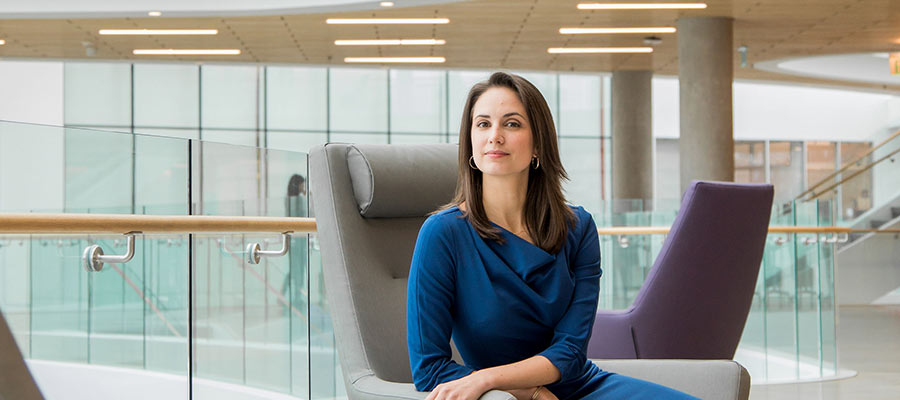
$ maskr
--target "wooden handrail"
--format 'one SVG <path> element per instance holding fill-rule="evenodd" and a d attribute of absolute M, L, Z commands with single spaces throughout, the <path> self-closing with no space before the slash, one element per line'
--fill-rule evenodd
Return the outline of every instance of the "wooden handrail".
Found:
<path fill-rule="evenodd" d="M 130 232 L 155 233 L 238 233 L 279 232 L 311 233 L 316 231 L 316 219 L 299 217 L 252 217 L 164 215 L 100 214 L 73 214 L 12 213 L 0 215 L 0 233 L 25 234 L 122 234 Z"/>
<path fill-rule="evenodd" d="M 854 233 L 854 230 L 849 228 L 836 226 L 822 227 L 788 226 L 770 226 L 767 231 L 771 234 L 781 234 L 792 233 L 807 234 Z M 598 235 L 652 235 L 669 234 L 670 227 L 661 226 L 653 227 L 606 227 L 598 228 Z"/>
<path fill-rule="evenodd" d="M 822 179 L 795 198 L 797 199 L 801 199 L 808 194 L 814 192 L 814 189 L 820 186 L 840 173 L 851 167 L 853 165 L 867 157 L 875 151 L 883 146 L 898 136 L 900 136 L 900 129 L 886 139 L 877 145 L 869 149 L 867 152 L 853 160 L 846 163 L 839 169 L 833 172 L 833 173 Z M 824 190 L 823 193 L 828 191 Z M 870 164 L 874 165 L 875 163 Z"/>
<path fill-rule="evenodd" d="M 900 234 L 900 229 L 852 229 L 850 233 L 887 233 Z"/>
<path fill-rule="evenodd" d="M 88 214 L 87 214 L 0 213 L 0 234 L 122 234 L 130 232 L 157 233 L 267 233 L 279 232 L 312 233 L 316 232 L 316 222 L 314 218 L 296 217 L 197 216 L 175 215 Z M 768 233 L 784 233 L 816 234 L 837 233 L 900 233 L 900 229 L 854 229 L 836 226 L 821 227 L 803 226 L 769 226 Z M 616 226 L 598 228 L 598 235 L 651 235 L 668 234 L 670 228 L 666 226 Z"/>
<path fill-rule="evenodd" d="M 866 171 L 872 168 L 876 165 L 888 158 L 892 157 L 896 153 L 900 152 L 900 146 L 897 149 L 873 162 L 867 165 L 866 167 L 856 171 L 852 174 L 846 177 L 842 177 L 842 179 L 828 187 L 824 189 L 819 192 L 814 192 L 812 197 L 808 199 L 810 201 L 822 196 L 823 194 L 827 193 L 836 187 L 842 184 L 847 181 L 852 179 Z"/>

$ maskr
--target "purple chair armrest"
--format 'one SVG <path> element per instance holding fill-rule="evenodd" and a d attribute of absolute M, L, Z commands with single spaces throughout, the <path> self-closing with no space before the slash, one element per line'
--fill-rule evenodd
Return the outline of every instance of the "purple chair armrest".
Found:
<path fill-rule="evenodd" d="M 634 342 L 633 329 L 630 319 L 631 315 L 631 309 L 623 311 L 606 311 L 597 313 L 595 319 L 590 340 L 588 344 L 587 357 L 593 359 L 637 359 L 637 354 Z"/>

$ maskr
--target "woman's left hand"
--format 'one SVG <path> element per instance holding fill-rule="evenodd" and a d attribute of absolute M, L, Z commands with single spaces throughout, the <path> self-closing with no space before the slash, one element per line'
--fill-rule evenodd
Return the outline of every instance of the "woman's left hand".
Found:
<path fill-rule="evenodd" d="M 487 385 L 487 382 L 476 372 L 462 378 L 437 385 L 430 393 L 426 400 L 476 400 L 484 393 L 490 389 Z"/>

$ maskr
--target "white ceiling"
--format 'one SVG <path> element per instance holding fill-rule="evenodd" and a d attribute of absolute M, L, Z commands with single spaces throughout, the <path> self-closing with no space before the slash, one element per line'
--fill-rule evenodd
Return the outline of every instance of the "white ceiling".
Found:
<path fill-rule="evenodd" d="M 900 75 L 890 75 L 888 53 L 876 52 L 874 53 L 860 53 L 818 56 L 780 59 L 756 63 L 754 67 L 762 70 L 801 76 L 830 79 L 852 82 L 861 82 L 886 85 L 900 85 Z"/>
<path fill-rule="evenodd" d="M 0 1 L 0 19 L 88 18 L 148 17 L 149 11 L 161 11 L 163 17 L 241 16 L 282 15 L 344 11 L 381 10 L 380 0 L 363 1 L 359 0 L 223 0 L 38 0 L 19 1 Z M 394 4 L 393 8 L 399 8 L 460 1 L 461 0 L 393 0 Z"/>

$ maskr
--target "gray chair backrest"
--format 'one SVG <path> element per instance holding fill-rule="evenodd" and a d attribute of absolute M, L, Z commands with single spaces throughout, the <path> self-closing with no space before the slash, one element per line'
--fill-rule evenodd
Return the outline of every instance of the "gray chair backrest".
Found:
<path fill-rule="evenodd" d="M 0 311 L 0 400 L 41 400 L 43 398 L 34 381 L 2 313 Z"/>
<path fill-rule="evenodd" d="M 328 144 L 311 149 L 309 160 L 311 197 L 317 224 L 317 233 L 322 256 L 325 285 L 344 376 L 348 384 L 364 376 L 373 374 L 381 379 L 394 382 L 412 382 L 406 340 L 406 289 L 411 258 L 418 232 L 428 213 L 451 200 L 456 184 L 458 147 L 454 145 L 368 145 Z"/>

